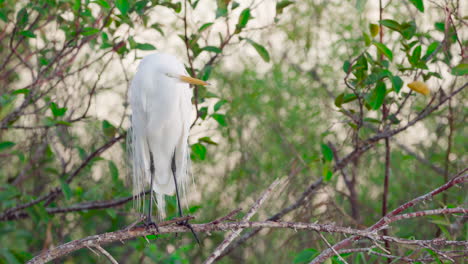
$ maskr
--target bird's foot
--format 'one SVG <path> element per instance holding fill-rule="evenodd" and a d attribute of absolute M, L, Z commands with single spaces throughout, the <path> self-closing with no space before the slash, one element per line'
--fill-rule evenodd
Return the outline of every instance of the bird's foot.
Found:
<path fill-rule="evenodd" d="M 159 233 L 159 228 L 157 224 L 155 223 L 157 222 L 152 221 L 152 219 L 150 218 L 146 218 L 148 219 L 144 221 L 143 225 L 148 229 L 152 229 L 152 228 L 156 229 L 157 233 Z"/>
<path fill-rule="evenodd" d="M 199 239 L 188 219 L 184 220 L 176 223 L 178 224 L 176 225 L 184 226 L 188 228 L 191 232 L 199 245 L 201 244 Z"/>

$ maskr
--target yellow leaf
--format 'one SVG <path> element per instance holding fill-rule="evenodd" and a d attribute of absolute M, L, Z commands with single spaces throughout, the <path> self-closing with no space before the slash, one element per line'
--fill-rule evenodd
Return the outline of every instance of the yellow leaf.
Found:
<path fill-rule="evenodd" d="M 419 81 L 416 81 L 409 83 L 407 86 L 414 91 L 420 93 L 424 95 L 429 95 L 430 93 L 430 91 L 428 87 L 424 82 Z"/>
<path fill-rule="evenodd" d="M 369 27 L 372 38 L 373 37 L 377 36 L 379 32 L 379 26 L 376 24 L 370 24 Z"/>

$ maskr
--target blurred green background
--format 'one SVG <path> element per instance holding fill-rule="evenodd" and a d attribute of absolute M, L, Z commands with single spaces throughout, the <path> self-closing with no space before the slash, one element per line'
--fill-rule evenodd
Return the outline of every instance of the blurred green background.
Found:
<path fill-rule="evenodd" d="M 198 117 L 190 137 L 194 182 L 183 210 L 196 217 L 191 223 L 204 223 L 225 215 L 237 208 L 243 208 L 238 219 L 275 179 L 287 176 L 285 184 L 278 187 L 252 220 L 265 220 L 298 199 L 307 186 L 323 177 L 325 181 L 302 206 L 283 217 L 286 221 L 329 223 L 357 228 L 368 227 L 380 219 L 385 166 L 385 148 L 382 140 L 345 167 L 344 172 L 353 179 L 352 186 L 347 185 L 341 172 L 333 169 L 337 156 L 341 158 L 381 130 L 402 127 L 422 110 L 432 98 L 410 90 L 406 85 L 415 80 L 424 81 L 438 99 L 467 83 L 467 4 L 462 1 L 383 1 L 383 21 L 379 16 L 379 1 L 350 0 L 346 1 L 272 1 L 189 0 L 185 1 L 131 0 L 46 0 L 28 1 L 0 0 L 0 218 L 0 263 L 23 263 L 45 249 L 88 236 L 122 229 L 139 218 L 132 201 L 110 208 L 54 213 L 57 208 L 67 208 L 85 203 L 103 202 L 131 196 L 131 188 L 126 179 L 129 173 L 125 150 L 125 134 L 129 124 L 127 96 L 128 85 L 142 56 L 157 51 L 175 54 L 184 62 L 190 74 L 210 82 L 211 86 L 195 88 Z M 462 91 L 426 118 L 391 139 L 388 205 L 389 210 L 442 184 L 466 165 L 466 92 Z M 104 246 L 119 263 L 202 263 L 225 237 L 223 232 L 199 233 L 203 245 L 197 245 L 190 233 L 150 237 L 149 244 L 145 238 Z M 224 256 L 219 263 L 307 263 L 328 246 L 315 232 L 279 230 L 264 230 Z M 406 238 L 429 239 L 440 236 L 454 240 L 467 240 L 466 222 L 459 217 L 446 215 L 426 217 L 401 221 L 389 230 L 391 235 Z M 419 206 L 418 210 L 467 205 L 463 188 L 453 188 L 443 196 Z M 56 261 L 60 263 L 101 263 L 109 261 L 85 248 Z M 362 252 L 343 255 L 349 263 L 382 263 L 385 259 Z M 394 247 L 394 255 L 417 257 L 434 256 L 433 252 L 410 247 Z M 168 197 L 168 219 L 176 216 L 175 197 Z M 332 245 L 344 238 L 340 234 L 323 234 Z M 10 209 L 24 204 L 25 208 L 11 213 Z M 343 263 L 335 256 L 330 263 Z M 450 22 L 444 8 L 450 9 Z"/>

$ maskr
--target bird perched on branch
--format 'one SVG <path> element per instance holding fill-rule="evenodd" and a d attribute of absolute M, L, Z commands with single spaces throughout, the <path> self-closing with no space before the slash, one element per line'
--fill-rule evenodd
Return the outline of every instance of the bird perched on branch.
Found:
<path fill-rule="evenodd" d="M 129 99 L 132 112 L 131 119 L 131 128 L 128 134 L 128 148 L 132 166 L 133 195 L 140 194 L 150 188 L 150 195 L 147 222 L 155 225 L 152 219 L 152 210 L 155 195 L 160 218 L 165 218 L 165 196 L 176 194 L 179 216 L 183 216 L 179 198 L 185 194 L 190 172 L 190 161 L 188 139 L 192 116 L 192 91 L 189 84 L 200 85 L 207 85 L 204 81 L 190 77 L 183 64 L 175 57 L 168 54 L 156 53 L 144 57 L 140 63 L 137 72 L 132 80 L 129 92 Z M 141 205 L 141 197 L 138 197 L 138 204 Z M 185 225 L 189 226 L 185 221 Z"/>

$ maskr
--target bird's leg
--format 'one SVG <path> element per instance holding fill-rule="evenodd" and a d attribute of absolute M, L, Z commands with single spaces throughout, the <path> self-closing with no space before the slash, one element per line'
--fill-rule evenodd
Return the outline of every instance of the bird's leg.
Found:
<path fill-rule="evenodd" d="M 180 198 L 179 194 L 177 181 L 176 177 L 176 173 L 175 154 L 175 150 L 174 153 L 172 157 L 171 167 L 173 175 L 175 186 L 177 203 L 179 215 L 179 217 L 183 217 L 183 214 L 180 202 Z M 200 243 L 198 237 L 192 227 L 188 222 L 188 220 L 184 220 L 184 221 L 179 222 L 176 224 L 182 225 L 190 229 L 196 240 L 199 245 Z"/>
<path fill-rule="evenodd" d="M 153 220 L 152 222 L 152 217 L 153 197 L 153 185 L 155 170 L 153 155 L 151 151 L 149 151 L 150 161 L 150 173 L 151 177 L 150 182 L 150 197 L 147 219 L 146 217 L 145 225 L 149 227 L 152 226 L 154 226 L 159 233 L 159 230 L 157 225 Z"/>

